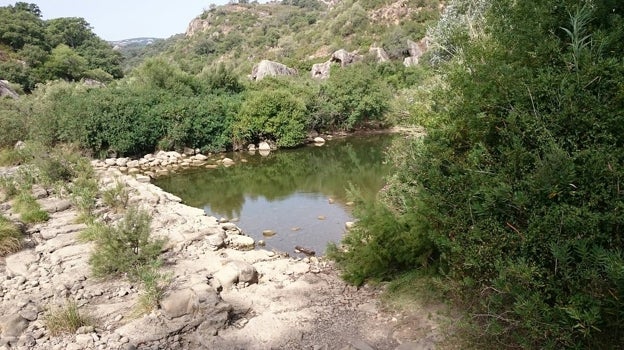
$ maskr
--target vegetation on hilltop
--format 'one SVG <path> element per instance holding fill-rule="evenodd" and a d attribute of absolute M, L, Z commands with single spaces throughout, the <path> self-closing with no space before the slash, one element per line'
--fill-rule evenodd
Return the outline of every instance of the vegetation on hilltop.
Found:
<path fill-rule="evenodd" d="M 71 81 L 90 78 L 105 82 L 122 77 L 121 56 L 106 42 L 98 37 L 92 32 L 89 24 L 82 18 L 72 17 L 43 20 L 38 5 L 21 2 L 17 3 L 0 8 L 0 57 L 0 79 L 19 84 L 24 91 L 29 92 L 33 90 L 36 84 L 49 80 L 64 79 Z"/>
<path fill-rule="evenodd" d="M 211 7 L 193 21 L 200 26 L 185 36 L 178 36 L 168 39 L 157 48 L 149 47 L 142 54 L 148 57 L 159 56 L 175 62 L 185 71 L 194 74 L 226 60 L 238 75 L 244 76 L 250 73 L 253 65 L 263 59 L 277 61 L 297 69 L 303 74 L 310 71 L 312 64 L 327 60 L 331 53 L 339 49 L 356 50 L 363 54 L 367 54 L 371 45 L 383 47 L 392 58 L 401 60 L 407 55 L 407 39 L 417 41 L 425 36 L 427 27 L 434 24 L 439 16 L 439 0 L 403 0 L 397 1 L 381 0 L 345 0 L 330 8 L 316 0 L 295 1 L 285 0 L 280 3 L 276 2 L 263 4 L 256 3 L 238 4 Z"/>

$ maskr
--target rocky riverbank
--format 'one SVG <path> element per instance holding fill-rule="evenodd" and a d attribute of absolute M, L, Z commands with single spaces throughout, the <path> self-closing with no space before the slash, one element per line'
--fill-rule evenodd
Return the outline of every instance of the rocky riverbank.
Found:
<path fill-rule="evenodd" d="M 7 257 L 0 265 L 0 349 L 360 349 L 431 349 L 440 337 L 436 321 L 425 312 L 416 320 L 404 321 L 403 315 L 384 312 L 378 300 L 380 290 L 370 287 L 354 288 L 341 281 L 331 263 L 322 258 L 297 259 L 266 250 L 251 250 L 255 243 L 231 223 L 220 223 L 200 210 L 180 203 L 180 199 L 149 183 L 149 179 L 127 175 L 111 168 L 98 170 L 102 188 L 122 181 L 130 190 L 130 202 L 138 204 L 153 215 L 152 235 L 168 238 L 162 271 L 169 277 L 168 287 L 158 309 L 144 315 L 136 313 L 140 290 L 126 279 L 100 280 L 92 277 L 88 262 L 93 245 L 79 240 L 79 234 L 86 225 L 76 224 L 77 212 L 65 199 L 48 197 L 46 190 L 39 190 L 38 199 L 52 217 L 48 222 L 28 227 L 26 249 Z M 93 326 L 81 327 L 76 333 L 52 336 L 43 319 L 48 309 L 72 299 L 93 318 Z M 11 203 L 1 203 L 0 209 L 9 216 Z"/>

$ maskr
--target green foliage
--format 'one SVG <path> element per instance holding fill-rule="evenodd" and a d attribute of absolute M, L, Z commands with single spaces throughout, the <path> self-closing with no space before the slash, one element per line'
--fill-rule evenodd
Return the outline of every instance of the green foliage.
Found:
<path fill-rule="evenodd" d="M 109 44 L 95 35 L 91 30 L 90 25 L 82 18 L 57 18 L 49 20 L 41 20 L 41 13 L 37 5 L 19 2 L 12 6 L 0 7 L 0 17 L 4 18 L 0 26 L 0 45 L 3 49 L 0 59 L 0 79 L 4 79 L 21 85 L 26 92 L 32 91 L 37 83 L 57 79 L 77 80 L 83 77 L 94 77 L 93 71 L 99 69 L 105 72 L 111 77 L 119 78 L 123 75 L 121 69 L 121 55 L 113 50 Z M 87 76 L 86 71 L 91 71 Z"/>
<path fill-rule="evenodd" d="M 90 262 L 94 275 L 99 277 L 122 274 L 126 274 L 131 278 L 135 279 L 141 276 L 142 269 L 158 261 L 158 257 L 164 243 L 162 240 L 153 240 L 150 236 L 150 226 L 151 218 L 147 212 L 131 206 L 127 210 L 122 220 L 114 227 L 102 228 L 98 230 L 99 235 L 96 239 L 96 247 L 91 257 Z"/>
<path fill-rule="evenodd" d="M 362 64 L 356 64 L 340 69 L 333 69 L 327 82 L 321 85 L 318 95 L 314 98 L 309 107 L 312 128 L 317 130 L 336 129 L 352 129 L 373 121 L 381 121 L 384 113 L 388 109 L 391 92 L 385 83 L 370 66 Z"/>
<path fill-rule="evenodd" d="M 237 120 L 233 127 L 235 138 L 240 141 L 256 143 L 262 140 L 274 140 L 280 147 L 292 147 L 301 144 L 306 136 L 306 106 L 302 100 L 284 89 L 251 91 L 243 103 Z"/>
<path fill-rule="evenodd" d="M 115 185 L 106 189 L 102 191 L 102 200 L 105 205 L 115 211 L 118 212 L 125 210 L 128 205 L 129 199 L 129 191 L 123 182 L 116 180 Z"/>
<path fill-rule="evenodd" d="M 46 211 L 42 210 L 41 206 L 27 189 L 24 189 L 17 194 L 13 201 L 13 210 L 19 214 L 22 221 L 26 223 L 38 223 L 47 221 L 49 219 L 49 215 Z"/>
<path fill-rule="evenodd" d="M 624 161 L 624 102 L 621 91 L 624 62 L 613 48 L 621 48 L 624 6 L 616 2 L 594 2 L 586 8 L 573 1 L 500 1 L 480 15 L 486 21 L 472 24 L 480 34 L 456 41 L 443 71 L 445 79 L 440 92 L 433 94 L 432 112 L 445 124 L 429 130 L 426 138 L 403 147 L 404 153 L 396 159 L 398 169 L 385 192 L 384 202 L 407 228 L 386 225 L 396 235 L 409 231 L 418 233 L 409 239 L 433 247 L 428 260 L 413 264 L 414 269 L 429 263 L 447 280 L 453 294 L 472 314 L 474 341 L 478 347 L 565 348 L 609 348 L 623 342 L 623 226 L 621 181 Z M 380 229 L 369 237 L 355 231 L 347 240 L 347 266 L 355 267 L 360 258 L 366 263 L 346 276 L 357 282 L 369 277 L 378 278 L 387 261 L 406 255 L 403 242 L 392 246 L 375 262 L 367 246 L 356 239 L 377 243 L 376 236 L 392 235 Z"/>
<path fill-rule="evenodd" d="M 21 247 L 22 234 L 16 225 L 6 218 L 0 214 L 0 256 L 4 257 L 9 254 L 19 251 Z"/>
<path fill-rule="evenodd" d="M 388 208 L 380 204 L 372 204 L 360 203 L 356 216 L 360 218 L 356 225 L 342 241 L 346 249 L 343 251 L 334 246 L 329 249 L 328 256 L 337 261 L 341 268 L 345 279 L 353 284 L 360 285 L 368 279 L 380 279 L 389 278 L 402 271 L 428 266 L 434 252 L 434 247 L 425 234 L 412 223 L 405 220 L 409 218 L 392 213 Z"/>
<path fill-rule="evenodd" d="M 155 262 L 154 264 L 142 267 L 138 272 L 137 278 L 142 284 L 144 289 L 139 297 L 138 306 L 138 312 L 142 314 L 148 313 L 159 307 L 159 303 L 162 298 L 171 279 L 169 275 L 163 274 L 158 271 L 160 264 Z"/>
<path fill-rule="evenodd" d="M 50 307 L 44 315 L 44 324 L 50 333 L 55 336 L 64 333 L 74 334 L 81 326 L 88 326 L 93 324 L 92 318 L 87 314 L 80 311 L 78 306 L 74 300 L 67 300 L 64 305 Z"/>

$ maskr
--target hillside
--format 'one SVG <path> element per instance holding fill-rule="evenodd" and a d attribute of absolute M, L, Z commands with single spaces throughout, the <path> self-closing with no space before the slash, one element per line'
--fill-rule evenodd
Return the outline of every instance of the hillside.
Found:
<path fill-rule="evenodd" d="M 32 91 L 36 84 L 50 80 L 63 79 L 71 81 L 87 78 L 106 82 L 123 76 L 121 68 L 121 55 L 114 51 L 110 45 L 92 32 L 90 24 L 82 18 L 72 17 L 43 20 L 40 10 L 36 4 L 18 2 L 14 5 L 0 7 L 0 74 L 0 80 L 6 80 L 18 85 L 26 92 Z"/>
<path fill-rule="evenodd" d="M 143 56 L 160 56 L 174 62 L 187 72 L 198 73 L 208 67 L 224 62 L 233 67 L 240 74 L 249 74 L 253 65 L 264 59 L 280 62 L 301 71 L 309 71 L 313 64 L 326 61 L 332 53 L 340 49 L 365 54 L 373 47 L 382 47 L 392 59 L 401 60 L 409 54 L 407 40 L 418 41 L 425 36 L 427 28 L 435 23 L 443 6 L 442 2 L 435 0 L 403 0 L 393 1 L 349 0 L 328 4 L 314 0 L 286 1 L 263 4 L 235 4 L 213 7 L 191 20 L 185 34 L 170 38 L 160 47 L 163 51 L 157 52 L 150 47 L 151 52 Z"/>

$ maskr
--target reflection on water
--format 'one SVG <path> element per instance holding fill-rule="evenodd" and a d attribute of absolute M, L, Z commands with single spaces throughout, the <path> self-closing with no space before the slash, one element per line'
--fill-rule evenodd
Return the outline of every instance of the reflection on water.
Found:
<path fill-rule="evenodd" d="M 268 247 L 291 253 L 296 244 L 315 250 L 319 254 L 323 253 L 328 241 L 338 241 L 344 232 L 344 223 L 351 220 L 349 208 L 346 204 L 346 189 L 350 186 L 356 187 L 363 196 L 372 198 L 383 185 L 383 178 L 390 169 L 384 162 L 385 151 L 393 138 L 388 135 L 373 135 L 364 137 L 354 137 L 330 141 L 321 147 L 310 146 L 291 150 L 279 150 L 264 157 L 258 154 L 236 153 L 227 155 L 236 161 L 236 165 L 228 168 L 194 170 L 158 179 L 155 184 L 183 199 L 186 204 L 204 209 L 211 215 L 218 217 L 239 218 L 237 224 L 244 232 L 257 240 L 264 239 Z M 275 230 L 278 234 L 270 238 L 262 237 L 262 230 Z"/>

